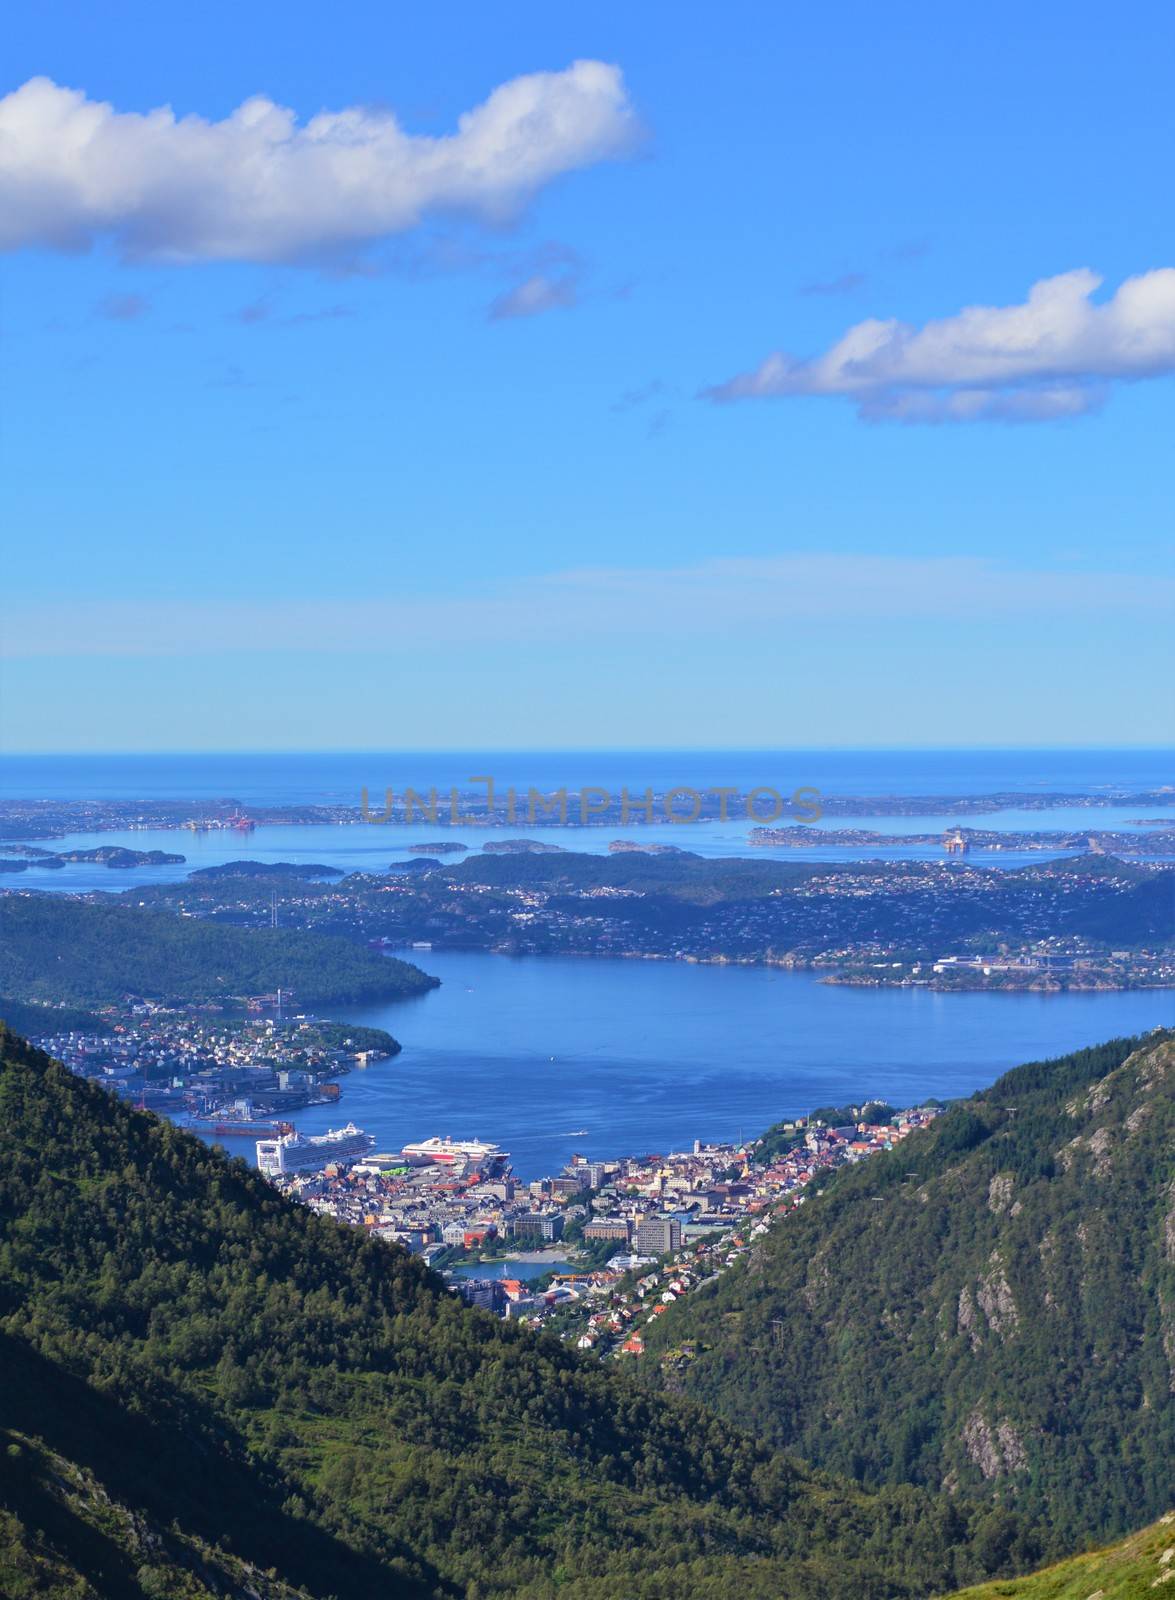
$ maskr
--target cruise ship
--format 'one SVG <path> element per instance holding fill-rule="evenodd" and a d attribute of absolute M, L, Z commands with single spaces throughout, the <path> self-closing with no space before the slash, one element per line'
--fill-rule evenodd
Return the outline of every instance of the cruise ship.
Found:
<path fill-rule="evenodd" d="M 402 1155 L 413 1164 L 435 1163 L 441 1165 L 491 1167 L 499 1166 L 507 1160 L 508 1153 L 495 1144 L 476 1140 L 457 1140 L 435 1137 L 403 1146 Z"/>
<path fill-rule="evenodd" d="M 308 1136 L 296 1131 L 275 1139 L 257 1140 L 256 1147 L 258 1169 L 270 1176 L 282 1176 L 321 1170 L 329 1164 L 354 1162 L 372 1150 L 376 1139 L 349 1122 L 344 1128 L 330 1130 L 324 1134 Z"/>

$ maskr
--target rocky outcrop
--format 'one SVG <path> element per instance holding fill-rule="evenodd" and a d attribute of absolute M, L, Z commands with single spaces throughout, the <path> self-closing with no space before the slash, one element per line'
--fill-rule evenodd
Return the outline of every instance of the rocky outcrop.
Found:
<path fill-rule="evenodd" d="M 1019 1312 L 998 1251 L 992 1253 L 989 1272 L 980 1280 L 976 1293 L 976 1299 L 992 1332 L 1002 1336 L 1015 1332 L 1020 1322 Z"/>
<path fill-rule="evenodd" d="M 1024 1470 L 1027 1466 L 1027 1455 L 1021 1435 L 1014 1425 L 1006 1418 L 993 1424 L 977 1409 L 971 1413 L 964 1425 L 961 1437 L 969 1458 L 987 1480 Z"/>

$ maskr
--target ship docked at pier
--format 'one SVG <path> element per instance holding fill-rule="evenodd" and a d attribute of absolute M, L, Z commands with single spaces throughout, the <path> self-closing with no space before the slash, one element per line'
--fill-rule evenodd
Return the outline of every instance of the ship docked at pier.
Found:
<path fill-rule="evenodd" d="M 509 1153 L 497 1145 L 479 1140 L 457 1140 L 435 1136 L 425 1140 L 405 1145 L 402 1151 L 404 1158 L 414 1165 L 435 1164 L 463 1169 L 476 1168 L 486 1172 L 500 1170 L 507 1162 Z"/>
<path fill-rule="evenodd" d="M 374 1148 L 375 1138 L 349 1122 L 344 1128 L 330 1130 L 322 1135 L 304 1135 L 296 1131 L 274 1139 L 258 1140 L 256 1145 L 257 1167 L 271 1178 L 324 1170 L 328 1165 L 349 1163 L 359 1160 Z"/>

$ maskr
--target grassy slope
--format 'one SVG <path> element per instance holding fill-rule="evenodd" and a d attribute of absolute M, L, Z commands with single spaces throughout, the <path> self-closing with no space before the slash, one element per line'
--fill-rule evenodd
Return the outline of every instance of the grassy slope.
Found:
<path fill-rule="evenodd" d="M 1087 1553 L 1021 1579 L 998 1581 L 965 1590 L 953 1600 L 1093 1600 L 1150 1600 L 1175 1582 L 1175 1513 L 1166 1513 L 1153 1525 L 1111 1547 Z"/>

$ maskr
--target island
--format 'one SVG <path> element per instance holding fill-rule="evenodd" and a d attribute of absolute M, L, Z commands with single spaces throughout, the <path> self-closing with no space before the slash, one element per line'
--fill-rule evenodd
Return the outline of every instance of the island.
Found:
<path fill-rule="evenodd" d="M 55 852 L 56 859 L 61 862 L 103 864 L 112 869 L 123 869 L 146 866 L 181 865 L 187 860 L 182 854 L 165 852 L 160 850 L 142 851 L 116 846 L 100 846 L 96 847 Z M 43 859 L 36 863 L 42 865 L 47 864 Z"/>
<path fill-rule="evenodd" d="M 688 851 L 678 846 L 624 839 L 616 839 L 609 842 L 608 849 L 611 854 L 640 853 L 652 855 L 694 856 L 697 860 L 697 853 Z"/>
<path fill-rule="evenodd" d="M 342 869 L 319 863 L 262 862 L 254 860 L 242 859 L 195 870 L 190 876 L 194 878 L 217 880 L 227 878 L 263 878 L 314 879 L 337 878 L 344 876 Z"/>
<path fill-rule="evenodd" d="M 564 847 L 553 843 L 526 838 L 512 838 L 499 841 L 489 841 L 482 847 L 485 854 L 513 855 L 562 854 L 570 853 Z"/>
<path fill-rule="evenodd" d="M 168 866 L 186 864 L 184 855 L 157 850 L 140 851 L 114 846 L 97 847 L 59 852 L 17 847 L 21 852 L 19 858 L 6 858 L 0 861 L 0 872 L 23 872 L 32 868 L 53 870 L 60 869 L 71 863 L 89 863 L 102 864 L 114 870 L 142 867 Z"/>

